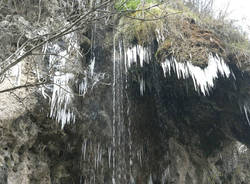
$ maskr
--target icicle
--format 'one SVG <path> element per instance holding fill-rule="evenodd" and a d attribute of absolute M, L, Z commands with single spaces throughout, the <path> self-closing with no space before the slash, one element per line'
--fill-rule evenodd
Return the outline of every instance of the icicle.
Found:
<path fill-rule="evenodd" d="M 137 49 L 139 56 L 140 62 L 140 66 L 143 67 L 144 55 L 144 50 L 142 46 L 141 48 L 140 44 L 138 47 L 137 45 Z"/>
<path fill-rule="evenodd" d="M 73 75 L 71 74 L 66 74 L 64 75 L 60 76 L 55 76 L 54 78 L 54 82 L 52 95 L 51 102 L 51 108 L 50 117 L 55 118 L 56 118 L 56 120 L 61 122 L 61 125 L 63 129 L 64 125 L 74 119 L 74 116 L 68 108 L 69 104 L 70 104 L 73 97 L 70 87 L 68 85 L 69 80 L 73 78 Z"/>
<path fill-rule="evenodd" d="M 116 182 L 114 176 L 112 176 L 112 184 L 116 184 Z"/>
<path fill-rule="evenodd" d="M 175 57 L 170 60 L 166 59 L 166 61 L 161 64 L 164 74 L 165 78 L 166 76 L 167 71 L 169 75 L 171 75 L 171 71 L 172 69 L 174 73 L 176 73 L 178 79 L 185 79 L 189 77 L 191 77 L 193 81 L 194 87 L 196 92 L 201 92 L 204 96 L 209 95 L 209 93 L 214 86 L 214 79 L 218 78 L 218 74 L 220 74 L 225 77 L 227 78 L 229 77 L 231 72 L 229 68 L 225 63 L 221 57 L 220 59 L 218 55 L 214 56 L 211 53 L 209 56 L 208 65 L 207 67 L 203 69 L 197 66 L 192 65 L 192 63 L 188 61 L 184 63 L 180 63 L 175 60 Z"/>
<path fill-rule="evenodd" d="M 94 165 L 96 170 L 98 166 L 97 159 L 98 156 L 96 155 L 98 154 L 97 151 L 95 151 L 94 156 Z"/>
<path fill-rule="evenodd" d="M 83 153 L 83 157 L 84 161 L 86 160 L 86 156 L 87 144 L 87 139 L 84 139 L 83 151 L 82 149 Z"/>
<path fill-rule="evenodd" d="M 245 115 L 246 118 L 249 125 L 250 127 L 250 123 L 248 115 L 249 111 L 249 109 L 245 104 L 243 107 Z"/>
<path fill-rule="evenodd" d="M 85 69 L 84 73 L 85 75 L 83 80 L 79 85 L 79 94 L 83 96 L 87 93 L 88 85 L 87 71 Z"/>
<path fill-rule="evenodd" d="M 111 156 L 112 150 L 110 146 L 108 149 L 108 160 L 109 168 L 111 168 Z"/>
<path fill-rule="evenodd" d="M 167 176 L 168 170 L 166 168 L 162 175 L 161 183 L 164 184 L 167 182 Z"/>
<path fill-rule="evenodd" d="M 129 72 L 128 71 L 128 67 L 129 65 L 127 57 L 129 56 L 125 55 L 124 60 L 125 73 Z M 124 54 L 125 52 L 125 47 L 124 49 Z"/>
<path fill-rule="evenodd" d="M 95 56 L 92 60 L 91 58 L 90 66 L 89 64 L 90 74 L 92 78 L 94 74 L 95 60 Z"/>
<path fill-rule="evenodd" d="M 99 166 L 99 164 L 101 160 L 101 152 L 100 143 L 98 143 L 97 148 L 96 155 L 96 159 L 95 157 L 96 161 L 96 168 L 100 167 Z"/>
<path fill-rule="evenodd" d="M 151 50 L 148 48 L 144 47 L 140 45 L 135 45 L 137 46 L 130 47 L 126 49 L 125 56 L 125 70 L 126 72 L 128 68 L 130 68 L 132 63 L 137 63 L 137 57 L 139 58 L 140 66 L 143 67 L 144 63 L 144 62 L 149 63 L 149 62 L 151 58 L 151 53 L 149 51 Z"/>
<path fill-rule="evenodd" d="M 148 181 L 148 184 L 153 184 L 152 176 L 151 173 Z"/>
<path fill-rule="evenodd" d="M 41 87 L 41 91 L 42 95 L 44 98 L 44 99 L 48 99 L 46 98 L 50 96 L 45 92 L 45 88 L 43 87 Z"/>
<path fill-rule="evenodd" d="M 20 61 L 17 65 L 17 72 L 16 81 L 16 85 L 19 86 L 21 82 L 22 66 L 22 64 Z"/>
<path fill-rule="evenodd" d="M 138 152 L 137 150 L 137 156 L 140 164 L 142 167 L 142 151 L 140 149 Z"/>
<path fill-rule="evenodd" d="M 157 42 L 160 43 L 164 41 L 165 39 L 165 38 L 162 31 L 159 29 L 157 29 L 155 30 L 157 34 L 156 35 Z"/>
<path fill-rule="evenodd" d="M 145 89 L 145 82 L 143 77 L 141 78 L 140 79 L 140 92 L 141 96 L 143 96 Z"/>
<path fill-rule="evenodd" d="M 112 87 L 113 103 L 113 114 L 112 131 L 112 144 L 113 148 L 112 153 L 113 162 L 112 171 L 112 184 L 114 184 L 116 183 L 115 178 L 115 164 L 116 148 L 116 139 L 115 141 L 116 135 L 116 103 L 116 53 L 115 42 L 115 38 L 114 36 L 113 45 L 113 63 L 113 83 Z"/>
<path fill-rule="evenodd" d="M 74 74 L 69 72 L 65 71 L 68 66 L 68 59 L 76 63 L 78 55 L 75 54 L 79 48 L 77 37 L 76 33 L 71 33 L 64 36 L 62 41 L 52 45 L 47 45 L 43 48 L 43 52 L 55 53 L 57 55 L 49 55 L 49 67 L 56 71 L 52 78 L 54 84 L 53 85 L 51 101 L 51 106 L 50 117 L 55 119 L 61 123 L 62 128 L 66 125 L 64 124 L 71 122 L 75 122 L 75 116 L 71 108 L 71 104 L 74 97 L 73 93 L 70 86 L 69 82 L 75 78 Z M 79 94 L 85 94 L 87 87 L 87 82 L 85 81 L 79 85 Z M 67 45 L 66 50 L 64 44 Z M 44 91 L 41 92 L 44 94 Z"/>
<path fill-rule="evenodd" d="M 236 146 L 238 153 L 243 154 L 244 153 L 248 150 L 247 146 L 237 141 L 236 142 Z"/>
<path fill-rule="evenodd" d="M 133 176 L 132 175 L 131 173 L 130 176 L 130 184 L 135 184 L 135 181 Z"/>
<path fill-rule="evenodd" d="M 128 130 L 129 146 L 129 164 L 130 174 L 132 171 L 133 162 L 132 159 L 132 144 L 133 144 L 132 140 L 131 136 L 132 138 L 131 131 L 131 126 L 130 111 L 130 105 L 129 103 L 127 108 L 128 124 Z"/>
<path fill-rule="evenodd" d="M 102 148 L 100 146 L 99 150 L 98 154 L 99 152 L 98 159 L 98 163 L 101 164 L 102 162 Z"/>

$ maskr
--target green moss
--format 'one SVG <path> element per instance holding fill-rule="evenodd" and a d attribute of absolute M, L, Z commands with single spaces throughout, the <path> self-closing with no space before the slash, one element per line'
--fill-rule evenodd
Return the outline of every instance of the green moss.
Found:
<path fill-rule="evenodd" d="M 158 29 L 161 29 L 162 24 L 161 20 L 155 20 L 153 19 L 158 19 L 155 17 L 160 17 L 162 13 L 161 9 L 157 7 L 154 7 L 147 11 L 137 11 L 130 14 L 120 20 L 118 34 L 123 35 L 123 39 L 124 38 L 126 43 L 131 44 L 139 44 L 143 46 L 150 45 L 153 41 L 155 38 L 156 33 L 154 32 Z M 146 6 L 145 4 L 145 8 L 152 6 L 152 4 L 147 4 Z"/>
<path fill-rule="evenodd" d="M 117 1 L 115 5 L 115 9 L 119 10 L 123 10 L 130 9 L 135 10 L 140 3 L 140 0 L 127 0 L 129 1 L 124 2 L 126 1 Z"/>
<path fill-rule="evenodd" d="M 115 9 L 119 11 L 124 10 L 135 10 L 140 6 L 141 2 L 141 0 L 117 0 L 115 5 Z M 145 3 L 149 4 L 150 3 L 157 3 L 160 1 L 156 0 L 145 0 Z"/>

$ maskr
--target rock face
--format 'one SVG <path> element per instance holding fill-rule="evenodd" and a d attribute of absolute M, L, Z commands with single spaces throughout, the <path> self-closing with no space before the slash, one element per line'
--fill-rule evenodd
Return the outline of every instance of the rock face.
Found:
<path fill-rule="evenodd" d="M 216 73 L 216 78 L 212 80 L 214 86 L 209 95 L 203 95 L 194 89 L 195 80 L 191 77 L 177 77 L 178 67 L 172 68 L 168 75 L 164 75 L 161 63 L 156 60 L 168 55 L 171 49 L 170 41 L 166 38 L 162 44 L 151 34 L 143 31 L 147 26 L 142 25 L 138 29 L 141 35 L 148 34 L 152 36 L 144 42 L 143 37 L 135 37 L 130 33 L 128 40 L 124 31 L 119 31 L 104 25 L 101 21 L 94 24 L 86 26 L 77 33 L 79 51 L 81 56 L 76 66 L 72 68 L 71 58 L 78 54 L 72 51 L 66 66 L 73 70 L 74 78 L 66 85 L 73 97 L 67 107 L 74 113 L 75 123 L 66 123 L 62 129 L 62 121 L 56 121 L 56 117 L 51 116 L 51 106 L 53 99 L 53 85 L 49 86 L 21 88 L 7 92 L 1 92 L 0 101 L 0 184 L 66 184 L 70 183 L 83 184 L 95 183 L 138 184 L 243 184 L 250 183 L 250 133 L 248 115 L 249 83 L 248 62 L 242 63 L 242 68 L 235 65 L 234 56 L 225 53 L 221 54 L 231 73 L 228 78 Z M 10 0 L 1 6 L 0 27 L 0 56 L 1 68 L 5 67 L 4 60 L 12 54 L 22 44 L 40 34 L 39 30 L 46 31 L 50 26 L 40 28 L 35 23 L 47 24 L 52 21 L 51 26 L 59 27 L 64 18 L 55 15 L 62 15 L 59 8 L 67 5 L 64 1 L 22 1 L 26 6 Z M 0 80 L 1 89 L 6 89 L 37 81 L 36 74 L 40 74 L 39 82 L 53 71 L 48 69 L 50 61 L 50 56 L 43 57 L 35 55 L 24 59 L 21 66 L 14 68 Z M 213 50 L 224 52 L 219 40 L 210 32 L 201 32 L 198 25 L 184 19 L 187 35 L 193 30 L 197 34 L 187 38 L 194 44 L 198 34 L 211 35 L 210 39 L 203 37 L 195 48 L 203 44 L 207 47 L 213 47 Z M 68 49 L 66 38 L 62 38 L 50 43 L 57 46 L 61 52 Z M 200 55 L 195 55 L 196 61 L 191 64 L 204 67 L 204 61 L 198 62 Z M 40 48 L 39 53 L 51 54 L 52 49 L 46 52 Z M 121 25 L 122 19 L 114 21 L 116 26 Z M 15 74 L 18 69 L 22 70 L 22 75 Z M 129 30 L 139 36 L 133 29 L 134 24 Z M 60 101 L 59 94 L 55 101 Z M 213 45 L 211 39 L 217 43 Z M 35 72 L 36 68 L 42 71 Z M 147 45 L 149 40 L 151 44 Z"/>

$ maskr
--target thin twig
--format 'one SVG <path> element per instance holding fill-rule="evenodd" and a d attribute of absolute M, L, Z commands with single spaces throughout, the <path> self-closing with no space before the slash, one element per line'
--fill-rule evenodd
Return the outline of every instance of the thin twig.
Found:
<path fill-rule="evenodd" d="M 23 88 L 33 87 L 42 85 L 49 84 L 49 82 L 42 82 L 42 83 L 28 84 L 18 86 L 11 88 L 5 89 L 0 91 L 0 93 L 3 93 L 12 91 Z"/>
<path fill-rule="evenodd" d="M 165 15 L 160 17 L 148 19 L 147 18 L 143 18 L 133 17 L 125 15 L 127 18 L 138 20 L 143 21 L 154 21 L 163 19 L 171 15 L 174 15 L 184 13 L 182 12 L 175 12 L 177 13 L 173 13 Z"/>

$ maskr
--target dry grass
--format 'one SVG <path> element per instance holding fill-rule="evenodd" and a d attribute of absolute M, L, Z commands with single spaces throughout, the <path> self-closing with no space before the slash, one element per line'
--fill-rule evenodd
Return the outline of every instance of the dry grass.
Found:
<path fill-rule="evenodd" d="M 156 53 L 156 57 L 160 63 L 167 58 L 172 56 L 176 58 L 180 61 L 192 61 L 193 64 L 201 66 L 205 66 L 207 62 L 208 54 L 211 53 L 217 54 L 225 58 L 229 55 L 233 56 L 239 66 L 249 58 L 250 53 L 250 45 L 246 35 L 242 32 L 230 22 L 223 19 L 217 19 L 209 15 L 205 16 L 191 10 L 179 1 L 178 3 L 159 6 L 148 10 L 143 13 L 141 12 L 136 12 L 127 16 L 127 17 L 121 19 L 120 24 L 121 31 L 119 32 L 125 39 L 126 45 L 139 44 L 143 46 L 150 46 L 156 40 L 158 40 L 158 49 Z M 159 40 L 163 35 L 164 39 Z M 149 21 L 152 19 L 157 19 L 154 21 Z"/>

